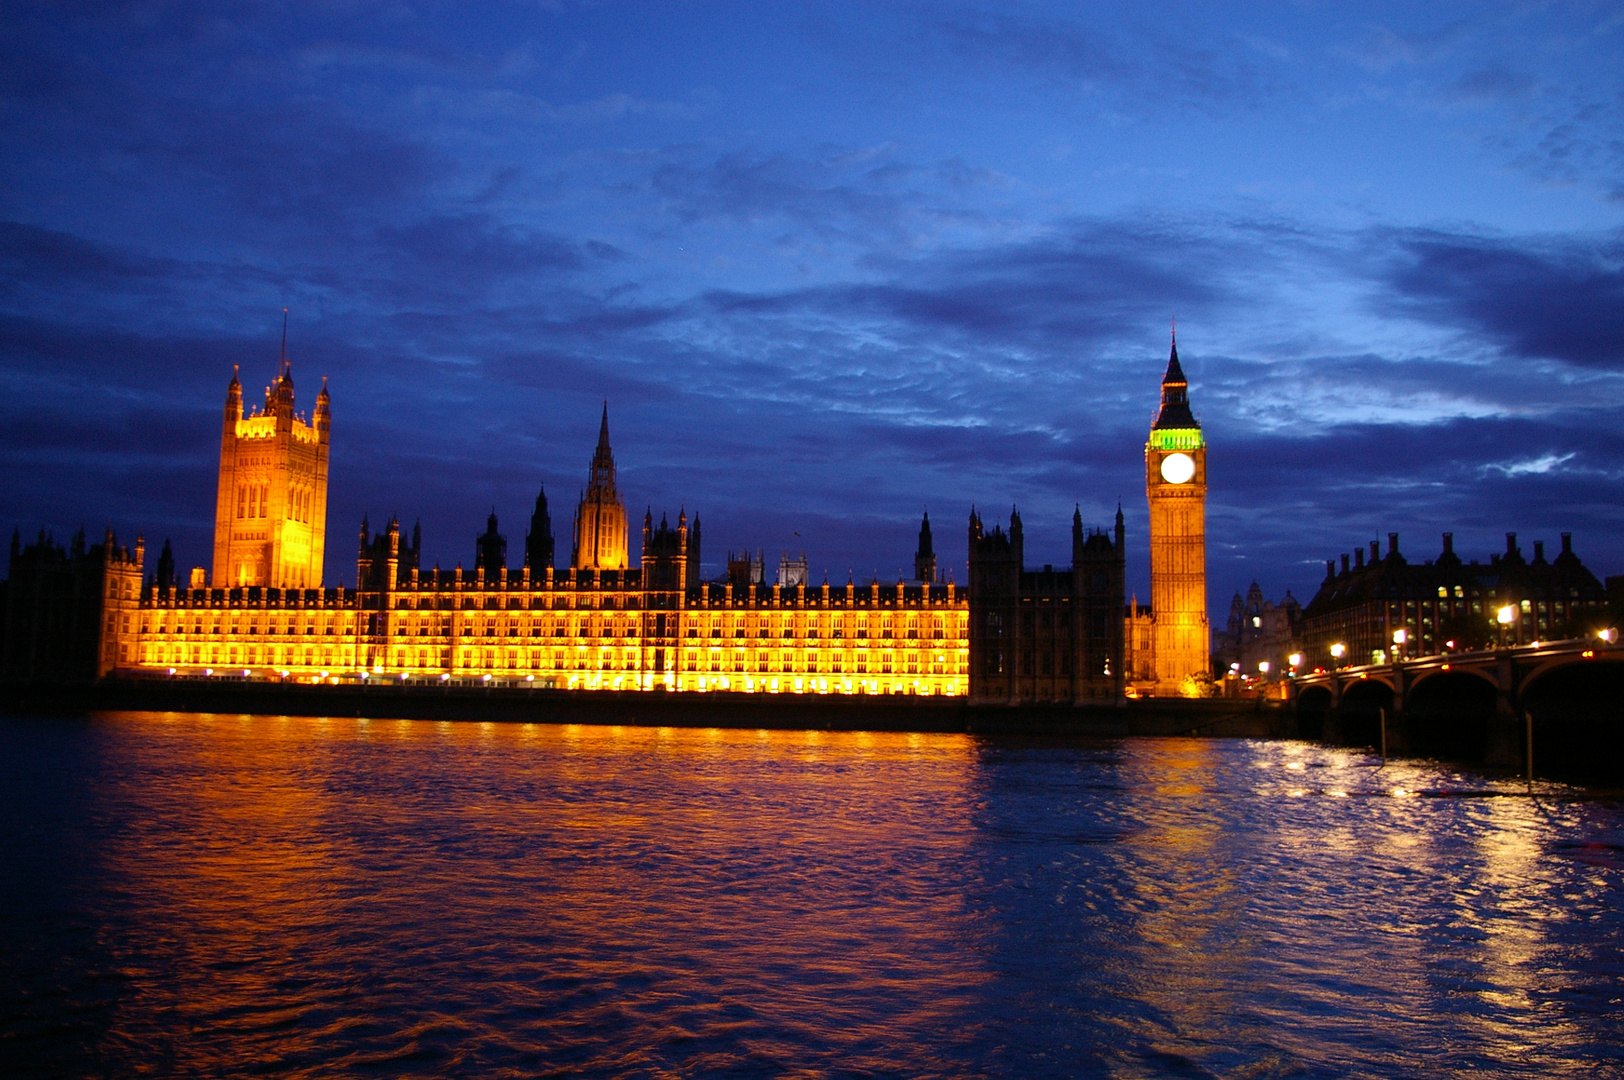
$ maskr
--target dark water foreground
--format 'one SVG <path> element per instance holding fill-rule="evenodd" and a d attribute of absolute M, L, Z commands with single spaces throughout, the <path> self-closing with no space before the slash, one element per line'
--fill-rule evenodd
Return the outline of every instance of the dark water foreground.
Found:
<path fill-rule="evenodd" d="M 1168 1076 L 1618 1076 L 1624 1028 L 1624 806 L 1559 788 L 1534 801 L 1506 782 L 1295 743 L 1170 739 L 1059 743 L 944 735 L 674 729 L 123 713 L 86 720 L 0 719 L 3 870 L 0 897 L 0 1071 L 7 1075 Z"/>

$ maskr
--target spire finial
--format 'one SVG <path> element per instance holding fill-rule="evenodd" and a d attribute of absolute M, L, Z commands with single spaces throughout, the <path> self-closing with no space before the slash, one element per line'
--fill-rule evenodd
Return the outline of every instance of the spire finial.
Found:
<path fill-rule="evenodd" d="M 280 357 L 281 369 L 285 373 L 287 369 L 286 346 L 286 342 L 288 319 L 288 309 L 285 305 L 284 310 L 284 325 L 282 329 L 282 335 Z"/>

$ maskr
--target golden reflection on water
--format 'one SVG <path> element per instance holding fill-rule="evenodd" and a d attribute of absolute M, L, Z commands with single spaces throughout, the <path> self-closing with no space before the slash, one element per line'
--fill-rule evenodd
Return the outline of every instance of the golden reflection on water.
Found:
<path fill-rule="evenodd" d="M 1218 848 L 1225 843 L 1224 822 L 1206 810 L 1215 785 L 1212 742 L 1180 738 L 1149 743 L 1122 772 L 1125 801 L 1131 805 L 1162 806 L 1164 811 L 1144 816 L 1125 839 L 1120 860 L 1125 905 L 1133 912 L 1133 935 L 1128 966 L 1139 974 L 1127 984 L 1146 1009 L 1125 1015 L 1133 1037 L 1174 1054 L 1213 1037 L 1234 1023 L 1233 989 L 1242 984 L 1255 944 L 1245 924 L 1235 888 L 1235 866 Z M 1144 788 L 1154 795 L 1148 800 L 1140 793 Z"/>
<path fill-rule="evenodd" d="M 568 1041 L 567 1028 L 545 1016 L 565 998 L 574 1023 L 710 1032 L 730 1007 L 754 1031 L 816 1032 L 810 1043 L 859 1061 L 876 1050 L 876 1000 L 884 1000 L 885 1041 L 931 1030 L 959 1012 L 986 974 L 965 963 L 962 945 L 974 936 L 962 893 L 913 883 L 958 879 L 971 842 L 975 759 L 967 737 L 903 735 L 245 718 L 222 729 L 218 717 L 118 716 L 132 786 L 105 795 L 129 816 L 104 854 L 105 868 L 141 906 L 132 952 L 172 957 L 167 971 L 135 982 L 109 1044 L 138 1052 L 178 1017 L 218 1041 L 188 1044 L 189 1068 L 221 1068 L 228 1043 L 232 1070 L 294 1059 L 357 1025 L 392 1029 L 406 1010 L 400 978 L 458 987 L 455 971 L 482 972 L 531 1004 L 535 1039 Z M 502 1026 L 473 989 L 427 1010 L 459 1029 Z M 379 1043 L 398 1051 L 424 1042 L 408 1024 Z M 771 1037 L 750 1051 L 772 1055 Z"/>

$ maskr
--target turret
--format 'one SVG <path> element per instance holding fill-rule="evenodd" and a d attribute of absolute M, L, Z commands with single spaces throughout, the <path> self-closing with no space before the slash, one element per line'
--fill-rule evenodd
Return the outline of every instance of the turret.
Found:
<path fill-rule="evenodd" d="M 323 375 L 321 388 L 317 397 L 313 421 L 322 441 L 326 441 L 330 428 L 330 398 L 327 386 L 327 377 Z"/>
<path fill-rule="evenodd" d="M 531 569 L 533 575 L 539 575 L 546 567 L 554 566 L 554 540 L 551 528 L 550 515 L 543 486 L 538 493 L 526 540 L 524 565 Z"/>
<path fill-rule="evenodd" d="M 235 435 L 237 422 L 242 418 L 242 392 L 238 366 L 234 364 L 232 377 L 228 386 L 224 410 L 224 428 L 227 435 Z"/>
<path fill-rule="evenodd" d="M 923 516 L 918 539 L 918 547 L 915 554 L 915 579 L 928 584 L 935 581 L 937 569 L 929 519 L 927 510 Z"/>
<path fill-rule="evenodd" d="M 175 563 L 170 541 L 167 537 L 157 563 L 155 583 L 160 590 L 167 590 L 175 587 Z"/>
<path fill-rule="evenodd" d="M 686 588 L 694 588 L 701 584 L 701 523 L 697 512 L 689 533 L 686 548 Z"/>
<path fill-rule="evenodd" d="M 475 569 L 484 571 L 487 581 L 492 581 L 505 566 L 506 552 L 506 540 L 498 531 L 498 521 L 493 507 L 489 516 L 485 533 L 476 538 L 476 546 Z"/>
<path fill-rule="evenodd" d="M 393 588 L 399 581 L 401 560 L 400 526 L 397 519 L 392 514 L 387 529 L 387 553 L 386 570 L 382 584 L 385 589 Z"/>

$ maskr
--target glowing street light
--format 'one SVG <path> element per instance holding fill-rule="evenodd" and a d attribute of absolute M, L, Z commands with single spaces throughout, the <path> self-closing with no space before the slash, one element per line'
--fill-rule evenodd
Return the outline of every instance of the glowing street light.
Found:
<path fill-rule="evenodd" d="M 1330 652 L 1334 662 L 1340 662 L 1346 653 L 1346 644 L 1339 642 L 1331 645 Z"/>
<path fill-rule="evenodd" d="M 1266 660 L 1258 662 L 1258 670 L 1262 675 L 1267 676 L 1271 668 L 1270 662 Z"/>
<path fill-rule="evenodd" d="M 1507 604 L 1498 609 L 1496 617 L 1500 630 L 1501 647 L 1505 647 L 1508 629 L 1516 619 L 1517 611 L 1515 605 Z"/>
<path fill-rule="evenodd" d="M 1288 663 L 1293 670 L 1301 666 L 1303 662 L 1303 654 L 1299 652 L 1288 655 Z"/>

